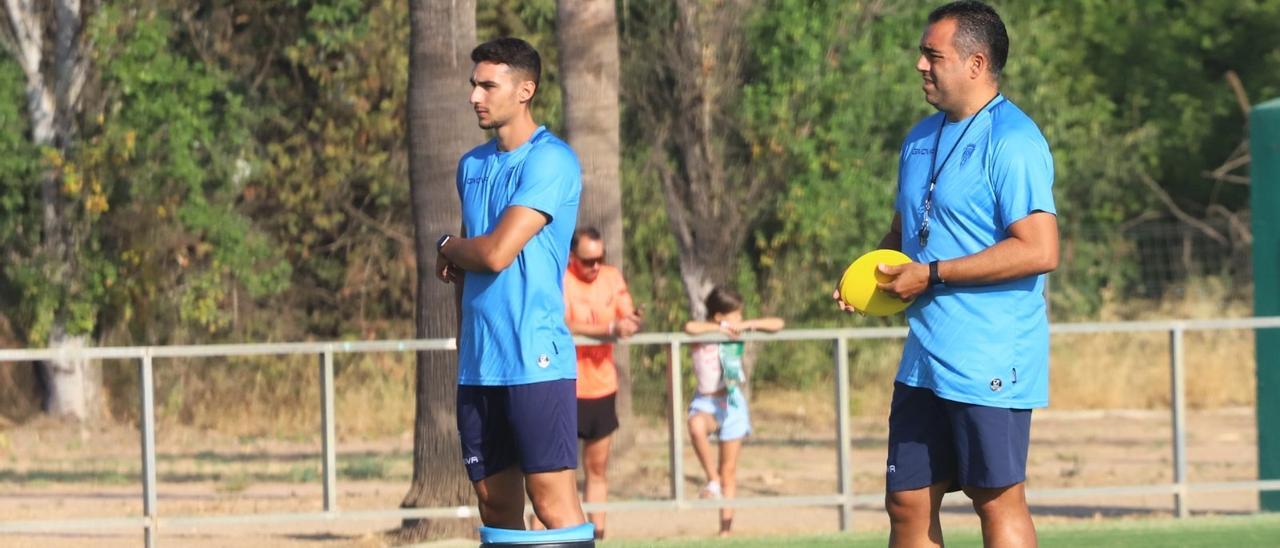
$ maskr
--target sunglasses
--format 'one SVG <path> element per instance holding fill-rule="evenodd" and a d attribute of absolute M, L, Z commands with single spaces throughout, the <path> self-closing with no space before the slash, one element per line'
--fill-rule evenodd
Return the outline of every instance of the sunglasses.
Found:
<path fill-rule="evenodd" d="M 580 256 L 575 256 L 576 260 L 585 267 L 590 268 L 594 267 L 603 263 L 604 259 L 604 255 L 592 258 L 584 258 Z"/>

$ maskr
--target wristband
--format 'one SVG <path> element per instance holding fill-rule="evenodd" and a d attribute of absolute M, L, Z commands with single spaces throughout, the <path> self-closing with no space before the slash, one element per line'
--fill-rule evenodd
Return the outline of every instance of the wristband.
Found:
<path fill-rule="evenodd" d="M 945 284 L 945 280 L 942 280 L 939 274 L 939 260 L 933 260 L 928 264 L 929 268 L 929 286 Z"/>
<path fill-rule="evenodd" d="M 436 242 L 437 251 L 442 253 L 442 249 L 451 238 L 453 236 L 450 234 L 445 234 Z"/>

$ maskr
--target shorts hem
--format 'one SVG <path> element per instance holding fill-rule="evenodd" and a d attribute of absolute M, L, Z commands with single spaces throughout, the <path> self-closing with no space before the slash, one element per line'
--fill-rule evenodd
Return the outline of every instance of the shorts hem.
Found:
<path fill-rule="evenodd" d="M 615 426 L 606 432 L 600 433 L 593 437 L 589 437 L 580 432 L 577 435 L 577 439 L 585 441 L 594 441 L 602 439 L 611 436 L 619 430 L 619 426 Z"/>
<path fill-rule="evenodd" d="M 893 493 L 916 490 L 929 487 L 939 482 L 928 482 L 920 485 L 910 484 L 905 486 L 897 485 L 891 485 L 886 482 L 885 493 Z M 953 479 L 949 480 L 943 480 L 948 482 L 948 492 L 954 491 L 959 489 L 959 484 L 956 480 Z"/>
<path fill-rule="evenodd" d="M 543 466 L 528 468 L 521 468 L 522 472 L 527 475 L 530 474 L 542 473 L 557 472 L 566 470 L 575 469 L 577 464 L 568 466 L 561 464 L 562 465 Z"/>
<path fill-rule="evenodd" d="M 984 489 L 999 489 L 1011 487 L 1026 482 L 1025 477 L 1020 480 L 1007 483 L 1002 482 L 997 485 L 985 485 L 976 483 L 959 485 L 963 488 L 970 487 Z"/>

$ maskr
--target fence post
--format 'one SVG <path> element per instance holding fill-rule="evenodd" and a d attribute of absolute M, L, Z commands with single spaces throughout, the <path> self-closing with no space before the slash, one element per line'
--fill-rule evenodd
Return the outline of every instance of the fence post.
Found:
<path fill-rule="evenodd" d="M 141 441 L 142 463 L 144 531 L 144 543 L 147 548 L 156 547 L 157 518 L 156 470 L 154 397 L 153 380 L 153 364 L 150 347 L 143 350 L 139 369 L 140 377 L 139 387 L 141 394 Z"/>
<path fill-rule="evenodd" d="M 323 460 L 323 508 L 325 512 L 333 512 L 337 510 L 336 495 L 336 465 L 334 391 L 334 354 L 332 346 L 327 346 L 320 359 L 321 397 L 321 420 Z"/>
<path fill-rule="evenodd" d="M 671 495 L 677 506 L 681 505 L 684 499 L 683 466 L 683 443 L 681 423 L 683 405 L 681 375 L 681 353 L 679 341 L 674 340 L 670 342 L 669 377 L 669 388 L 671 405 L 669 421 L 669 438 L 671 485 Z"/>
<path fill-rule="evenodd" d="M 1252 256 L 1255 316 L 1280 316 L 1280 215 L 1277 211 L 1280 206 L 1280 137 L 1280 97 L 1258 105 L 1252 109 L 1249 119 L 1250 167 L 1251 182 L 1250 187 L 1251 232 L 1253 239 Z M 1280 328 L 1262 328 L 1255 331 L 1256 381 L 1256 421 L 1259 480 L 1280 480 Z M 1258 496 L 1262 511 L 1280 511 L 1280 491 L 1261 491 Z"/>
<path fill-rule="evenodd" d="M 842 532 L 848 532 L 852 527 L 852 496 L 851 442 L 849 421 L 850 411 L 848 345 L 845 336 L 837 336 L 835 346 L 836 378 L 835 389 L 837 420 L 837 449 L 838 487 L 841 498 L 839 513 L 839 527 Z"/>
<path fill-rule="evenodd" d="M 1183 341 L 1184 327 L 1179 324 L 1172 328 L 1170 332 L 1171 384 L 1172 397 L 1171 402 L 1172 416 L 1174 475 L 1175 490 L 1174 499 L 1175 516 L 1179 518 L 1188 517 L 1187 499 L 1188 493 L 1187 482 L 1185 387 L 1184 339 Z"/>

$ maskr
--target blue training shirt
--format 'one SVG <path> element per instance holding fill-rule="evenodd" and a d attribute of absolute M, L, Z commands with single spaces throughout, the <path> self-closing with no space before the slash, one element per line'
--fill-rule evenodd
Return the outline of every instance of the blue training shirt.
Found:
<path fill-rule="evenodd" d="M 527 141 L 513 151 L 499 152 L 496 139 L 470 150 L 459 162 L 456 182 L 461 202 L 463 226 L 469 238 L 486 234 L 496 227 L 503 213 L 511 206 L 525 206 L 545 214 L 550 221 L 532 237 L 507 268 L 497 273 L 465 271 L 458 345 L 460 385 L 504 386 L 576 378 L 576 350 L 565 321 L 563 280 L 567 267 L 570 243 L 576 223 L 581 189 L 581 168 L 573 150 L 541 125 Z"/>
<path fill-rule="evenodd" d="M 896 208 L 902 219 L 902 251 L 918 263 L 951 259 L 977 253 L 1010 236 L 1007 227 L 1036 211 L 1057 214 L 1051 189 L 1055 172 L 1049 147 L 1034 121 L 1000 94 L 977 115 L 961 142 L 957 142 L 969 119 L 945 123 L 936 161 L 940 165 L 954 145 L 955 151 L 940 172 L 933 195 L 928 243 L 922 248 L 918 239 L 937 131 L 945 116 L 942 112 L 926 118 L 912 129 L 902 147 Z M 1044 274 L 995 284 L 968 286 L 937 285 L 924 292 L 907 310 L 909 332 L 896 380 L 911 386 L 931 389 L 940 397 L 954 401 L 1005 408 L 1031 408 L 1048 406 L 1049 350 L 1048 319 L 1044 296 Z"/>

